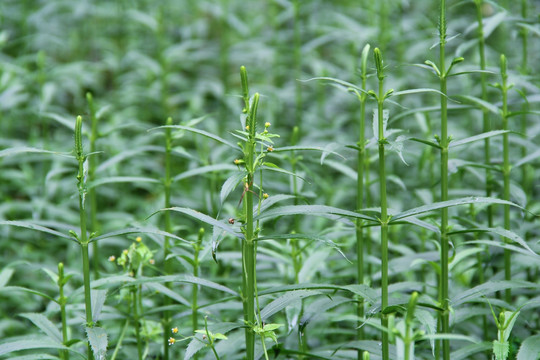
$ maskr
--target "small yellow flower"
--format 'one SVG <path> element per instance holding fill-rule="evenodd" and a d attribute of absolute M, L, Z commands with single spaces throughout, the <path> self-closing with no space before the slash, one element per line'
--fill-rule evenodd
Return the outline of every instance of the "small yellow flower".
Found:
<path fill-rule="evenodd" d="M 154 259 L 150 259 L 149 262 L 152 266 L 153 265 L 155 264 L 155 260 Z"/>
<path fill-rule="evenodd" d="M 113 255 L 111 255 L 110 257 L 109 255 L 108 261 L 110 262 L 114 262 L 116 259 L 117 258 Z"/>
<path fill-rule="evenodd" d="M 250 128 L 249 125 L 246 125 L 245 129 L 246 129 L 248 132 Z"/>
<path fill-rule="evenodd" d="M 267 149 L 268 152 L 270 152 L 274 151 L 274 148 L 271 146 L 270 145 Z"/>
<path fill-rule="evenodd" d="M 170 346 L 174 344 L 176 340 L 174 338 L 170 337 L 168 340 L 168 345 Z"/>
<path fill-rule="evenodd" d="M 234 162 L 234 164 L 239 165 L 241 161 L 239 159 L 235 159 Z"/>
<path fill-rule="evenodd" d="M 136 236 L 136 241 L 140 243 L 142 241 L 142 237 L 138 236 L 137 238 Z"/>
<path fill-rule="evenodd" d="M 263 198 L 266 199 L 270 196 L 266 193 L 263 193 Z"/>
<path fill-rule="evenodd" d="M 124 249 L 123 252 L 124 255 L 128 255 L 128 252 L 130 252 L 126 249 Z"/>
<path fill-rule="evenodd" d="M 265 128 L 267 128 L 271 126 L 271 123 L 270 122 L 266 122 L 265 124 Z"/>
<path fill-rule="evenodd" d="M 179 330 L 178 331 L 178 327 L 175 327 L 171 329 L 172 333 L 177 334 Z"/>

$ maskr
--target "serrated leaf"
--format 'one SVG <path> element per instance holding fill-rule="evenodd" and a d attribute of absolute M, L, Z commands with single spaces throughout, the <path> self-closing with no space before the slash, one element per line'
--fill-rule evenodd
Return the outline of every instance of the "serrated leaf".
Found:
<path fill-rule="evenodd" d="M 59 344 L 62 344 L 63 340 L 60 332 L 56 326 L 45 316 L 43 314 L 35 313 L 27 313 L 19 315 L 29 320 L 42 331 L 50 338 L 55 341 Z"/>
<path fill-rule="evenodd" d="M 373 112 L 372 125 L 373 137 L 380 140 L 387 137 L 387 128 L 389 116 L 389 110 L 387 109 L 383 109 L 383 113 L 382 115 L 383 119 L 382 138 L 379 138 L 379 126 L 378 113 L 378 109 L 374 109 Z"/>
<path fill-rule="evenodd" d="M 91 292 L 91 296 L 92 316 L 93 316 L 92 320 L 95 324 L 96 323 L 98 322 L 106 299 L 107 292 L 106 290 L 102 290 L 92 289 Z"/>
<path fill-rule="evenodd" d="M 104 329 L 99 327 L 86 327 L 86 332 L 88 341 L 91 347 L 95 360 L 105 360 L 106 356 L 108 342 L 108 338 L 106 333 Z"/>
<path fill-rule="evenodd" d="M 523 341 L 518 352 L 516 360 L 536 360 L 540 358 L 540 335 L 535 335 L 529 337 Z"/>
<path fill-rule="evenodd" d="M 503 342 L 497 340 L 493 340 L 493 354 L 495 355 L 495 359 L 498 360 L 507 360 L 509 353 L 509 343 L 505 341 Z"/>

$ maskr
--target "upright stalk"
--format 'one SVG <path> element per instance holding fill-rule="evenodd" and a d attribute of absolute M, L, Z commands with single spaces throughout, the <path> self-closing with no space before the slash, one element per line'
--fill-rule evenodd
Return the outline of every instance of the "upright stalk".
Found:
<path fill-rule="evenodd" d="M 357 143 L 358 150 L 357 159 L 357 187 L 356 210 L 359 211 L 364 207 L 364 178 L 365 156 L 365 107 L 367 97 L 365 93 L 357 94 L 360 104 L 359 139 Z M 364 240 L 363 221 L 357 218 L 356 226 L 357 276 L 357 284 L 364 284 Z M 367 77 L 367 59 L 371 45 L 367 44 L 362 51 L 361 64 L 361 69 L 362 89 L 366 89 Z M 364 333 L 362 323 L 364 315 L 364 301 L 362 297 L 358 299 L 357 312 L 358 319 L 357 326 L 357 340 L 363 339 Z M 362 351 L 358 349 L 357 358 L 362 359 Z"/>
<path fill-rule="evenodd" d="M 89 241 L 87 237 L 86 216 L 85 200 L 87 191 L 86 186 L 86 180 L 84 170 L 84 163 L 88 157 L 83 153 L 82 136 L 82 117 L 78 116 L 76 120 L 75 131 L 75 155 L 78 162 L 78 166 L 77 183 L 79 202 L 80 228 L 80 235 L 78 238 L 82 253 L 83 271 L 83 279 L 85 298 L 86 327 L 94 327 L 93 321 L 91 301 L 90 272 L 89 252 L 88 249 Z M 88 343 L 88 359 L 94 359 L 90 346 Z"/>
<path fill-rule="evenodd" d="M 194 248 L 193 269 L 193 273 L 194 277 L 199 277 L 199 254 L 202 249 L 202 242 L 204 234 L 204 228 L 200 228 L 199 230 L 197 242 L 193 244 Z M 193 283 L 192 290 L 192 329 L 194 333 L 198 328 L 198 285 Z"/>
<path fill-rule="evenodd" d="M 294 0 L 293 6 L 294 8 L 294 65 L 297 80 L 298 79 L 302 78 L 301 73 L 302 75 L 302 58 L 301 49 L 302 43 L 300 27 L 300 6 L 301 0 Z M 301 82 L 296 81 L 295 94 L 296 109 L 295 114 L 295 125 L 300 127 L 301 123 L 302 95 Z"/>
<path fill-rule="evenodd" d="M 141 335 L 140 327 L 139 298 L 138 300 L 139 295 L 139 291 L 138 286 L 134 286 L 131 290 L 132 299 L 132 313 L 133 319 L 135 323 L 135 333 L 136 337 L 137 347 L 138 360 L 142 360 L 143 358 L 142 340 Z"/>
<path fill-rule="evenodd" d="M 381 310 L 382 326 L 388 328 L 388 316 L 384 311 L 388 305 L 388 228 L 387 201 L 386 181 L 385 158 L 385 145 L 387 141 L 384 134 L 384 119 L 383 108 L 385 97 L 388 95 L 384 93 L 384 72 L 382 56 L 379 49 L 375 47 L 374 55 L 377 72 L 378 84 L 378 95 L 376 96 L 378 108 L 378 141 L 379 163 L 379 185 L 381 214 L 380 218 L 381 228 L 381 281 L 382 303 Z M 389 337 L 387 331 L 382 331 L 382 356 L 383 360 L 389 360 Z"/>
<path fill-rule="evenodd" d="M 244 191 L 243 208 L 245 219 L 245 223 L 243 228 L 244 238 L 242 245 L 243 295 L 244 319 L 246 323 L 245 338 L 246 336 L 246 354 L 247 360 L 254 360 L 254 345 L 255 335 L 252 328 L 255 324 L 255 273 L 256 269 L 255 264 L 256 260 L 255 247 L 256 236 L 254 232 L 253 207 L 253 184 L 255 172 L 255 151 L 256 117 L 259 99 L 259 95 L 257 92 L 254 96 L 250 105 L 247 73 L 246 69 L 242 65 L 241 70 L 241 79 L 243 90 L 243 97 L 247 114 L 246 123 L 246 131 L 247 137 L 244 147 L 244 161 L 247 174 L 244 180 Z"/>
<path fill-rule="evenodd" d="M 520 35 L 522 42 L 521 69 L 521 74 L 526 76 L 528 73 L 528 29 L 523 26 L 520 30 Z M 523 188 L 526 194 L 532 194 L 531 183 L 529 174 L 531 170 L 530 164 L 526 164 L 521 167 Z M 521 117 L 520 130 L 521 134 L 526 138 L 527 130 L 527 116 L 525 112 L 528 111 L 528 102 L 523 102 L 522 109 L 524 113 Z M 528 16 L 528 4 L 527 0 L 521 0 L 521 17 L 526 20 Z M 527 154 L 527 149 L 524 145 L 521 149 L 521 155 L 523 159 Z M 522 92 L 526 95 L 526 88 L 522 88 Z"/>
<path fill-rule="evenodd" d="M 167 127 L 165 130 L 165 167 L 164 190 L 164 202 L 165 208 L 171 208 L 171 185 L 172 181 L 171 174 L 171 162 L 172 140 L 171 128 Z M 165 310 L 163 314 L 162 326 L 163 330 L 163 351 L 164 355 L 163 360 L 169 360 L 169 346 L 168 341 L 171 322 L 171 315 L 169 310 Z M 168 257 L 170 253 L 170 238 L 165 236 L 164 241 L 163 253 L 164 271 L 165 275 L 169 275 L 171 272 L 171 261 Z M 164 211 L 165 231 L 172 234 L 172 226 L 169 211 Z M 170 297 L 166 296 L 164 298 L 164 304 L 166 307 L 172 304 Z M 166 126 L 172 126 L 172 118 L 169 117 L 166 121 Z M 169 288 L 171 287 L 171 283 L 168 282 L 164 285 Z"/>
<path fill-rule="evenodd" d="M 475 0 L 478 29 L 477 33 L 478 41 L 478 47 L 480 62 L 480 69 L 485 72 L 486 69 L 485 42 L 484 36 L 482 9 L 483 0 Z M 489 168 L 486 168 L 485 173 L 485 189 L 486 197 L 491 197 L 493 182 L 493 177 Z M 477 255 L 477 264 L 479 280 L 480 283 L 484 283 L 484 279 L 483 252 L 479 252 Z M 484 139 L 484 162 L 487 167 L 491 164 L 490 143 L 490 138 L 488 137 Z M 481 89 L 481 97 L 483 101 L 488 101 L 486 74 L 482 72 L 480 75 Z M 491 126 L 488 109 L 482 108 L 483 126 L 483 132 L 485 133 L 491 130 Z M 493 207 L 489 204 L 486 209 L 487 219 L 487 224 L 490 229 L 493 225 Z M 488 338 L 488 331 L 487 316 L 482 316 L 482 325 L 484 336 L 484 338 Z M 488 250 L 486 247 L 486 253 Z"/>
<path fill-rule="evenodd" d="M 475 0 L 477 21 L 478 25 L 477 38 L 478 36 L 478 46 L 480 62 L 480 69 L 486 71 L 485 43 L 483 25 L 483 19 L 482 10 L 483 0 Z M 493 180 L 491 172 L 487 167 L 485 172 L 486 178 L 485 182 L 486 196 L 490 197 L 492 192 Z M 481 89 L 481 97 L 483 101 L 488 101 L 487 86 L 486 73 L 482 72 L 480 75 Z M 488 137 L 484 139 L 484 163 L 489 166 L 491 162 L 490 147 L 490 138 Z M 482 110 L 483 118 L 483 132 L 489 132 L 491 129 L 491 125 L 489 117 L 489 113 L 487 109 L 483 108 Z M 486 210 L 487 212 L 488 227 L 493 227 L 493 206 L 488 206 Z"/>
<path fill-rule="evenodd" d="M 507 72 L 507 61 L 505 56 L 503 53 L 500 57 L 500 64 L 502 83 L 498 85 L 502 93 L 502 124 L 503 130 L 508 130 L 508 108 L 507 97 L 508 91 L 512 86 L 507 84 L 508 75 Z M 509 160 L 509 133 L 503 133 L 503 167 L 502 171 L 503 175 L 503 199 L 510 202 L 510 174 L 511 168 Z M 504 255 L 505 280 L 511 280 L 511 250 L 504 248 Z M 506 204 L 504 206 L 504 227 L 506 230 L 510 230 L 510 206 Z M 505 289 L 505 301 L 510 304 L 512 297 L 511 289 Z M 509 239 L 505 238 L 505 242 L 509 242 Z"/>
<path fill-rule="evenodd" d="M 92 154 L 96 152 L 96 142 L 99 136 L 97 125 L 97 119 L 92 95 L 89 91 L 86 95 L 90 114 L 91 123 L 90 146 L 90 153 Z M 88 190 L 88 194 L 90 205 L 90 228 L 92 232 L 99 232 L 99 225 L 97 219 L 97 209 L 96 188 L 92 187 Z M 94 279 L 99 279 L 99 251 L 98 242 L 93 242 L 92 248 L 93 252 L 93 271 Z M 96 160 L 95 155 L 93 155 L 88 158 L 88 181 L 92 182 L 95 178 Z"/>
<path fill-rule="evenodd" d="M 441 127 L 440 143 L 441 153 L 441 162 L 440 166 L 441 176 L 441 201 L 448 201 L 448 151 L 447 110 L 447 72 L 445 62 L 446 26 L 446 0 L 440 0 L 439 39 L 439 58 L 440 79 Z M 439 315 L 440 331 L 443 333 L 449 333 L 449 314 L 448 291 L 448 273 L 449 269 L 448 252 L 448 208 L 444 207 L 441 211 L 441 244 L 440 265 L 439 302 L 443 310 L 442 314 Z M 449 339 L 442 339 L 442 344 L 443 360 L 450 360 Z"/>
<path fill-rule="evenodd" d="M 62 336 L 63 344 L 67 346 L 68 340 L 68 331 L 67 324 L 66 307 L 67 299 L 64 294 L 64 286 L 69 278 L 64 276 L 64 264 L 59 262 L 58 267 L 58 276 L 59 298 L 60 314 L 61 318 L 62 330 Z M 69 350 L 61 350 L 60 355 L 61 360 L 69 360 Z"/>

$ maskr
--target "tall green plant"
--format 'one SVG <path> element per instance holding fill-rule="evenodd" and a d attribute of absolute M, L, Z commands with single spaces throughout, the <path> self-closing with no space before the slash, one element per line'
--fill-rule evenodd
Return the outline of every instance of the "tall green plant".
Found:
<path fill-rule="evenodd" d="M 359 137 L 357 144 L 357 185 L 356 210 L 359 211 L 364 207 L 364 174 L 366 166 L 366 136 L 365 138 L 366 103 L 367 97 L 365 92 L 360 93 L 356 92 L 360 104 Z M 364 284 L 364 277 L 365 265 L 364 261 L 365 243 L 368 239 L 365 235 L 363 227 L 364 221 L 359 218 L 356 223 L 356 245 L 357 267 L 357 284 Z M 366 89 L 367 77 L 367 63 L 370 47 L 368 43 L 363 49 L 361 57 L 361 71 L 362 89 Z M 357 309 L 358 320 L 357 339 L 359 340 L 364 337 L 363 327 L 361 323 L 364 316 L 364 299 L 360 297 Z M 362 358 L 362 351 L 358 349 L 358 359 Z"/>
<path fill-rule="evenodd" d="M 389 221 L 387 203 L 385 152 L 385 145 L 388 143 L 385 134 L 385 129 L 388 119 L 385 119 L 388 115 L 384 113 L 384 101 L 392 94 L 393 90 L 384 92 L 384 78 L 385 78 L 383 61 L 381 51 L 377 48 L 374 49 L 374 59 L 376 67 L 378 83 L 378 94 L 373 91 L 368 92 L 377 100 L 377 134 L 379 161 L 378 167 L 379 173 L 379 190 L 381 214 L 380 215 L 381 233 L 380 237 L 381 241 L 381 290 L 382 294 L 381 301 L 382 326 L 388 329 L 388 316 L 385 312 L 388 302 L 388 226 Z M 387 331 L 382 331 L 382 356 L 383 360 L 389 360 L 389 339 Z"/>
<path fill-rule="evenodd" d="M 503 53 L 500 57 L 500 64 L 501 82 L 494 85 L 502 92 L 502 109 L 501 113 L 502 119 L 502 128 L 504 131 L 508 130 L 508 119 L 509 115 L 508 106 L 508 91 L 514 86 L 508 84 L 507 63 L 506 57 Z M 509 157 L 509 133 L 505 132 L 503 135 L 503 164 L 502 168 L 503 180 L 503 199 L 510 202 L 510 177 L 511 167 Z M 511 271 L 511 250 L 504 248 L 504 266 L 505 280 L 511 280 L 512 276 Z M 505 230 L 510 230 L 510 205 L 507 204 L 503 205 L 504 211 L 504 226 Z M 511 289 L 509 288 L 505 290 L 505 299 L 507 303 L 511 303 L 512 296 Z M 505 242 L 510 242 L 510 239 L 505 238 Z"/>
<path fill-rule="evenodd" d="M 92 314 L 91 291 L 90 277 L 89 246 L 89 239 L 87 235 L 87 230 L 86 221 L 87 217 L 86 206 L 86 199 L 87 191 L 86 184 L 87 176 L 84 164 L 87 159 L 87 155 L 83 152 L 82 131 L 82 117 L 78 116 L 76 120 L 75 129 L 75 155 L 78 163 L 77 182 L 79 205 L 80 231 L 80 235 L 71 233 L 76 237 L 81 248 L 82 256 L 83 284 L 84 284 L 85 304 L 86 327 L 91 329 L 94 325 Z M 88 347 L 88 358 L 93 359 L 92 351 L 89 342 Z"/>
<path fill-rule="evenodd" d="M 246 69 L 242 66 L 240 71 L 244 103 L 244 111 L 247 115 L 245 123 L 245 132 L 242 132 L 246 138 L 243 147 L 245 169 L 246 175 L 243 181 L 243 213 L 245 218 L 244 225 L 242 229 L 244 236 L 242 243 L 242 282 L 243 286 L 242 293 L 243 298 L 244 318 L 246 325 L 245 335 L 246 341 L 246 355 L 248 360 L 254 360 L 254 345 L 255 335 L 252 329 L 255 324 L 255 296 L 256 246 L 255 242 L 257 236 L 254 229 L 253 208 L 254 181 L 257 162 L 255 158 L 256 132 L 256 120 L 259 98 L 259 94 L 256 92 L 251 100 L 249 95 L 248 78 Z"/>

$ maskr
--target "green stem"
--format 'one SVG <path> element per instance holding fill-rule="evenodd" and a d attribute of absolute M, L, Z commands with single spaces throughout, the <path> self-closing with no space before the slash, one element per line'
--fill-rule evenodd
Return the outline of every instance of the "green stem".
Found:
<path fill-rule="evenodd" d="M 253 97 L 252 103 L 249 107 L 249 94 L 247 74 L 245 67 L 241 66 L 241 77 L 245 107 L 248 114 L 246 122 L 248 134 L 244 150 L 244 159 L 247 172 L 244 184 L 244 212 L 245 216 L 244 237 L 242 251 L 243 278 L 244 318 L 246 325 L 245 335 L 246 339 L 246 354 L 248 360 L 254 360 L 254 345 L 255 335 L 251 327 L 255 325 L 255 278 L 256 264 L 255 243 L 256 237 L 254 231 L 253 208 L 253 184 L 256 164 L 254 163 L 255 159 L 255 151 L 256 117 L 259 99 L 259 95 L 257 92 Z"/>
<path fill-rule="evenodd" d="M 84 163 L 88 157 L 83 153 L 82 136 L 82 117 L 78 116 L 76 120 L 75 133 L 75 153 L 78 164 L 77 184 L 79 199 L 80 231 L 80 235 L 78 239 L 81 247 L 83 267 L 83 279 L 85 298 L 86 327 L 94 327 L 93 321 L 91 301 L 90 268 L 89 253 L 88 249 L 89 241 L 87 237 L 86 216 L 85 205 L 86 189 L 84 169 Z M 90 344 L 88 344 L 88 359 L 94 359 Z"/>
<path fill-rule="evenodd" d="M 510 202 L 510 174 L 511 168 L 509 160 L 509 134 L 504 132 L 503 137 L 503 199 Z M 501 67 L 502 85 L 501 83 L 502 99 L 502 118 L 503 130 L 508 130 L 508 111 L 507 94 L 509 88 L 507 82 L 508 77 L 507 72 L 507 64 L 505 55 L 501 55 L 500 59 Z M 511 253 L 509 249 L 504 249 L 505 280 L 511 280 Z M 510 230 L 510 206 L 506 204 L 504 206 L 504 227 L 506 230 Z M 505 289 L 505 301 L 510 304 L 512 297 L 511 289 Z M 505 242 L 510 242 L 510 240 L 505 237 Z"/>
<path fill-rule="evenodd" d="M 64 295 L 64 286 L 66 281 L 64 277 L 64 267 L 63 263 L 58 263 L 58 276 L 59 296 L 59 300 L 60 312 L 62 328 L 62 338 L 64 346 L 68 343 L 68 331 L 67 324 L 66 305 L 67 299 Z M 69 350 L 62 350 L 60 353 L 62 360 L 69 360 Z"/>
<path fill-rule="evenodd" d="M 301 51 L 302 41 L 301 37 L 300 8 L 300 0 L 294 0 L 293 6 L 294 8 L 294 65 L 297 80 L 298 79 L 302 78 L 302 56 Z M 302 91 L 301 84 L 298 80 L 295 83 L 296 108 L 295 117 L 295 125 L 300 126 L 301 122 L 302 100 Z"/>
<path fill-rule="evenodd" d="M 198 285 L 193 283 L 192 290 L 192 329 L 194 333 L 198 328 Z M 200 228 L 197 241 L 194 245 L 194 256 L 193 273 L 195 277 L 199 277 L 199 254 L 202 247 L 202 242 L 204 234 L 204 228 Z"/>
<path fill-rule="evenodd" d="M 125 323 L 120 334 L 119 338 L 118 338 L 116 346 L 110 360 L 115 360 L 118 353 L 121 347 L 121 345 L 123 341 L 123 339 L 127 331 L 129 324 L 129 319 L 126 319 Z"/>
<path fill-rule="evenodd" d="M 138 307 L 138 291 L 137 287 L 133 287 L 131 291 L 132 293 L 132 314 L 135 324 L 135 331 L 137 346 L 138 359 L 141 360 L 143 359 L 142 340 L 140 332 L 140 323 Z"/>
<path fill-rule="evenodd" d="M 362 93 L 358 97 L 360 101 L 360 112 L 359 133 L 357 161 L 357 187 L 356 210 L 359 211 L 363 208 L 364 202 L 364 179 L 365 157 L 365 117 L 366 95 Z M 365 242 L 362 219 L 358 219 L 356 224 L 357 276 L 357 284 L 364 284 L 364 240 Z M 358 319 L 357 326 L 357 340 L 361 340 L 365 337 L 362 323 L 364 316 L 364 301 L 362 296 L 358 299 L 357 312 Z M 361 66 L 362 89 L 366 89 L 367 77 L 367 56 L 370 48 L 369 44 L 364 47 L 362 54 L 362 68 Z M 363 355 L 360 348 L 357 353 L 357 358 L 361 359 Z"/>
<path fill-rule="evenodd" d="M 378 141 L 379 163 L 379 187 L 381 215 L 380 219 L 381 227 L 381 277 L 382 305 L 381 309 L 382 317 L 382 326 L 388 329 L 388 315 L 383 312 L 388 305 L 388 226 L 387 203 L 386 177 L 385 160 L 385 146 L 386 140 L 384 134 L 384 119 L 383 108 L 385 96 L 384 89 L 384 80 L 382 56 L 380 51 L 377 47 L 374 52 L 377 69 L 378 85 L 378 94 L 377 98 L 378 110 Z M 382 356 L 383 360 L 389 360 L 389 337 L 387 332 L 382 331 Z"/>
<path fill-rule="evenodd" d="M 90 147 L 90 153 L 92 154 L 88 159 L 88 181 L 91 182 L 95 179 L 96 159 L 96 142 L 99 136 L 97 125 L 97 120 L 92 94 L 88 92 L 86 95 L 90 114 L 91 122 Z M 90 228 L 92 232 L 99 232 L 99 225 L 97 219 L 97 201 L 95 187 L 93 187 L 88 190 L 88 194 L 90 206 Z M 93 271 L 94 279 L 99 279 L 99 251 L 98 242 L 94 242 L 92 246 L 93 254 Z"/>
<path fill-rule="evenodd" d="M 448 133 L 447 124 L 448 120 L 447 115 L 447 77 L 445 61 L 446 27 L 446 0 L 440 0 L 440 7 L 439 34 L 440 38 L 439 57 L 440 62 L 439 67 L 441 73 L 440 80 L 440 90 L 441 94 L 440 98 L 441 108 L 441 134 L 440 138 L 441 154 L 441 201 L 448 201 Z M 443 312 L 439 316 L 440 330 L 444 333 L 449 333 L 449 314 L 448 291 L 448 273 L 449 269 L 448 250 L 448 208 L 444 207 L 441 211 L 441 259 L 439 299 Z M 443 338 L 442 343 L 443 360 L 449 360 L 450 353 L 449 340 Z"/>
<path fill-rule="evenodd" d="M 171 185 L 172 181 L 171 176 L 171 162 L 172 140 L 171 128 L 165 128 L 165 168 L 164 191 L 164 202 L 165 208 L 171 208 Z M 162 326 L 163 330 L 163 337 L 162 341 L 163 345 L 163 351 L 164 355 L 163 360 L 169 360 L 169 346 L 168 341 L 171 322 L 171 316 L 170 311 L 166 310 L 163 314 Z M 171 274 L 171 268 L 172 262 L 168 257 L 170 253 L 170 238 L 165 236 L 164 241 L 163 251 L 164 271 L 165 275 Z M 172 225 L 169 211 L 164 211 L 165 231 L 172 234 Z M 164 305 L 166 307 L 172 304 L 170 297 L 166 296 L 164 298 Z M 167 126 L 172 126 L 172 118 L 169 117 L 166 121 Z M 166 288 L 171 288 L 171 283 L 169 282 L 165 283 Z"/>

